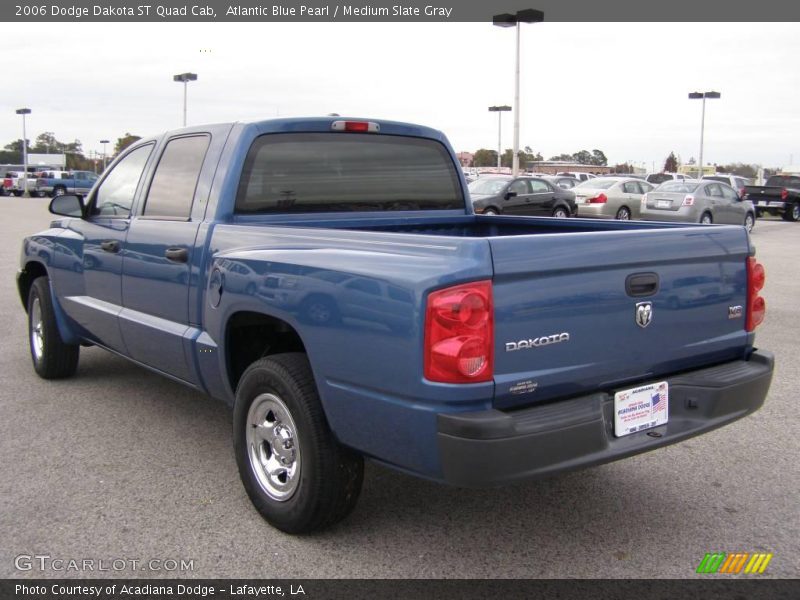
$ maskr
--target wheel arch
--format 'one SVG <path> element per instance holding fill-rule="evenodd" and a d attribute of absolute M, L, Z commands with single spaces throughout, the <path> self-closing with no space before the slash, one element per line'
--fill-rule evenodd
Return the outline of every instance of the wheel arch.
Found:
<path fill-rule="evenodd" d="M 28 299 L 33 282 L 38 278 L 44 276 L 49 278 L 49 273 L 46 267 L 42 262 L 32 260 L 25 264 L 24 268 L 19 272 L 17 282 L 20 299 L 26 312 L 28 311 Z M 50 280 L 50 291 L 56 323 L 61 337 L 65 343 L 72 344 L 76 344 L 81 342 L 80 336 L 76 334 L 71 326 L 52 285 L 52 280 Z"/>
<path fill-rule="evenodd" d="M 47 268 L 41 262 L 35 261 L 29 261 L 19 273 L 17 281 L 18 292 L 24 309 L 27 313 L 28 307 L 28 299 L 31 287 L 35 279 L 42 276 L 48 276 Z"/>
<path fill-rule="evenodd" d="M 224 349 L 225 372 L 230 389 L 235 394 L 240 380 L 247 367 L 259 359 L 270 355 L 288 352 L 301 352 L 307 354 L 306 346 L 297 329 L 287 321 L 263 312 L 243 310 L 231 314 L 226 320 L 224 329 L 225 351 Z"/>

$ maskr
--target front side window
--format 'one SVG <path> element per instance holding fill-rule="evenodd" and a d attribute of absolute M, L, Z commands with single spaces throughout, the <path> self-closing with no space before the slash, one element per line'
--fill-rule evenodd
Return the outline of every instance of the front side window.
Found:
<path fill-rule="evenodd" d="M 113 169 L 100 185 L 95 195 L 91 214 L 97 216 L 128 217 L 130 213 L 135 193 L 144 170 L 147 161 L 153 148 L 153 144 L 147 144 L 135 149 L 125 156 Z"/>
<path fill-rule="evenodd" d="M 207 135 L 175 138 L 169 141 L 159 162 L 149 189 L 144 211 L 144 216 L 189 218 L 195 191 L 203 162 L 210 139 Z"/>
<path fill-rule="evenodd" d="M 508 192 L 512 192 L 519 196 L 526 195 L 530 194 L 530 189 L 527 181 L 521 179 L 513 182 L 509 187 Z"/>
<path fill-rule="evenodd" d="M 445 147 L 435 140 L 375 134 L 339 133 L 306 133 L 302 134 L 267 134 L 256 139 L 248 152 L 236 198 L 236 213 L 281 213 L 463 209 L 465 204 L 455 166 Z"/>

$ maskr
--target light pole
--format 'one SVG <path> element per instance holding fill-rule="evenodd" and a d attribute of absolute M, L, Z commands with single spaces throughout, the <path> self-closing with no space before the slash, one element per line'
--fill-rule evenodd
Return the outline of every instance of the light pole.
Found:
<path fill-rule="evenodd" d="M 105 139 L 99 141 L 101 142 L 99 143 L 103 144 L 103 172 L 105 171 L 106 167 L 106 156 L 107 158 L 106 149 L 106 144 L 110 143 L 110 141 Z"/>
<path fill-rule="evenodd" d="M 184 87 L 183 110 L 183 126 L 185 127 L 187 124 L 187 85 L 189 81 L 196 81 L 198 77 L 196 73 L 185 72 L 187 73 L 178 74 L 173 76 L 173 80 L 176 82 L 182 82 Z"/>
<path fill-rule="evenodd" d="M 16 110 L 16 114 L 22 115 L 23 123 L 23 136 L 22 140 L 23 152 L 23 162 L 24 166 L 23 175 L 23 197 L 29 197 L 28 185 L 27 184 L 28 160 L 27 148 L 26 127 L 26 115 L 32 112 L 30 108 L 21 108 Z"/>
<path fill-rule="evenodd" d="M 516 27 L 516 57 L 515 72 L 514 127 L 512 171 L 513 177 L 517 175 L 519 171 L 519 132 L 520 110 L 519 90 L 520 86 L 520 23 L 535 23 L 544 21 L 544 12 L 533 9 L 524 9 L 512 14 L 506 13 L 493 16 L 493 24 L 502 27 Z"/>
<path fill-rule="evenodd" d="M 710 91 L 704 92 L 693 92 L 688 94 L 688 99 L 702 99 L 701 128 L 699 162 L 699 172 L 698 179 L 702 179 L 703 173 L 703 153 L 704 131 L 704 126 L 705 104 L 706 99 L 719 99 L 721 96 L 720 92 Z"/>
<path fill-rule="evenodd" d="M 498 112 L 498 145 L 497 166 L 498 172 L 501 168 L 501 155 L 502 151 L 501 140 L 501 117 L 503 112 L 512 111 L 511 107 L 506 105 L 500 106 L 492 106 L 488 107 L 489 112 Z"/>

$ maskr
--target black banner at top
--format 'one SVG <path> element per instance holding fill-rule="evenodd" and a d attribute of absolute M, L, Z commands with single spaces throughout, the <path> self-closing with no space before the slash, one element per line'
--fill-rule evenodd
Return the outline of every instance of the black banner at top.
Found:
<path fill-rule="evenodd" d="M 255 21 L 266 22 L 489 22 L 497 15 L 504 14 L 525 20 L 526 8 L 542 11 L 546 21 L 611 22 L 673 21 L 677 22 L 800 21 L 800 3 L 783 0 L 762 0 L 756 3 L 720 3 L 716 0 L 671 0 L 667 2 L 653 2 L 638 0 L 607 0 L 600 2 L 585 0 L 494 0 L 363 0 L 204 0 L 200 1 L 174 0 L 4 0 L 0 5 L 0 20 L 15 22 L 251 22 Z"/>

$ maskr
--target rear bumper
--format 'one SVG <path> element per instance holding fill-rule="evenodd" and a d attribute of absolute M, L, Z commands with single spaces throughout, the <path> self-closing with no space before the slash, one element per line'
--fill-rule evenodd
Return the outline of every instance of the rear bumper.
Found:
<path fill-rule="evenodd" d="M 438 437 L 444 480 L 451 484 L 469 487 L 484 487 L 524 479 L 540 477 L 613 461 L 675 443 L 723 426 L 750 414 L 762 406 L 770 386 L 774 365 L 773 354 L 756 350 L 748 361 L 741 360 L 660 379 L 669 381 L 669 422 L 661 426 L 619 438 L 614 436 L 613 394 L 601 393 L 511 412 L 495 410 L 468 413 L 438 414 Z"/>

